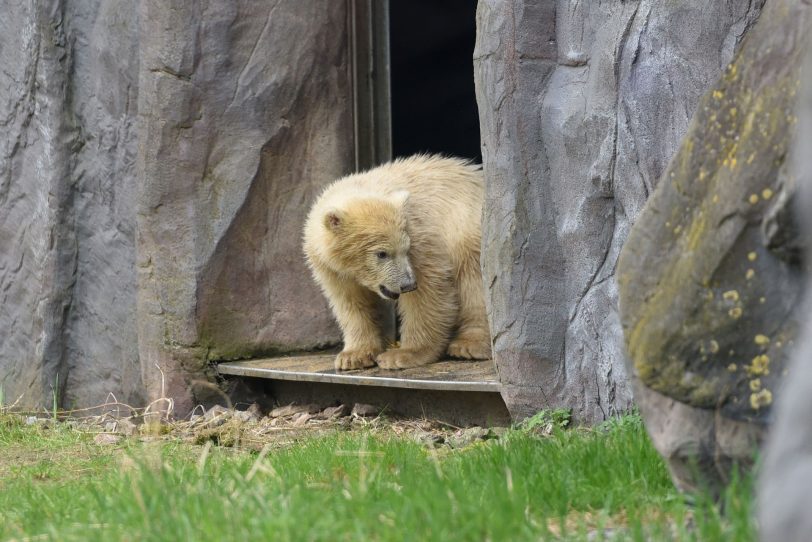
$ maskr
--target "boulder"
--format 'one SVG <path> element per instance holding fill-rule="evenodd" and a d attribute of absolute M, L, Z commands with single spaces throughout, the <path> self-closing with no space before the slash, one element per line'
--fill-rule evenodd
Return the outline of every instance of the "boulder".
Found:
<path fill-rule="evenodd" d="M 809 142 L 812 138 L 812 55 L 807 53 L 799 111 L 799 129 L 794 146 L 795 152 L 794 164 L 799 187 L 803 237 L 806 248 L 806 302 L 800 318 L 803 326 L 799 344 L 790 361 L 788 376 L 776 400 L 774 422 L 765 448 L 762 472 L 760 477 L 758 503 L 761 539 L 767 542 L 802 542 L 807 540 L 812 529 L 812 520 L 808 505 L 812 500 L 812 363 L 812 300 L 809 295 L 812 290 L 812 270 L 809 265 L 811 255 L 808 250 L 812 245 L 812 156 L 809 152 Z"/>
<path fill-rule="evenodd" d="M 790 209 L 796 193 L 794 176 L 788 173 L 786 159 L 797 119 L 794 112 L 803 50 L 810 30 L 808 8 L 796 2 L 778 0 L 767 5 L 740 52 L 711 90 L 701 99 L 686 136 L 629 235 L 618 262 L 620 311 L 629 359 L 628 370 L 634 375 L 637 401 L 656 446 L 670 462 L 677 484 L 690 489 L 699 483 L 683 465 L 686 459 L 707 467 L 704 478 L 712 487 L 725 480 L 732 462 L 749 463 L 773 413 L 771 407 L 797 335 L 795 311 L 802 288 L 799 232 Z"/>
<path fill-rule="evenodd" d="M 481 0 L 478 5 L 474 68 L 481 129 L 486 192 L 482 246 L 482 266 L 495 360 L 504 387 L 503 396 L 513 417 L 522 418 L 545 408 L 570 407 L 576 421 L 593 423 L 632 407 L 632 392 L 624 362 L 623 337 L 617 306 L 617 288 L 614 276 L 618 255 L 630 228 L 685 133 L 698 100 L 721 73 L 760 12 L 762 2 L 653 1 L 595 2 L 540 0 Z"/>

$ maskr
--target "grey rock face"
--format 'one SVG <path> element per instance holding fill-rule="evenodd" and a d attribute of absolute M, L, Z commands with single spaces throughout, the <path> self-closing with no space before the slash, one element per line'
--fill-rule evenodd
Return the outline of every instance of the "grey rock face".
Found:
<path fill-rule="evenodd" d="M 300 248 L 300 227 L 313 196 L 326 183 L 351 171 L 354 158 L 347 2 L 239 2 L 48 0 L 5 5 L 0 27 L 0 118 L 4 128 L 0 148 L 0 384 L 6 402 L 23 395 L 19 406 L 50 405 L 55 388 L 64 407 L 101 404 L 109 392 L 134 405 L 163 395 L 174 398 L 176 413 L 193 407 L 195 379 L 205 379 L 208 360 L 335 344 L 340 338 L 325 301 L 308 276 Z"/>
<path fill-rule="evenodd" d="M 801 243 L 790 212 L 797 187 L 785 164 L 797 119 L 794 114 L 801 62 L 810 30 L 809 8 L 794 2 L 777 0 L 766 6 L 738 56 L 711 90 L 702 99 L 681 146 L 630 233 L 619 260 L 617 272 L 621 313 L 630 365 L 639 390 L 635 395 L 656 446 L 664 453 L 680 486 L 695 487 L 697 479 L 685 465 L 685 459 L 694 460 L 703 468 L 701 482 L 712 486 L 723 481 L 735 461 L 742 467 L 751 461 L 772 414 L 771 406 L 785 373 L 785 362 L 797 336 L 796 306 L 802 290 L 801 270 L 796 253 Z"/>
<path fill-rule="evenodd" d="M 807 288 L 807 300 L 801 318 L 803 322 L 802 339 L 790 362 L 787 378 L 775 407 L 775 420 L 766 447 L 760 482 L 758 505 L 762 540 L 766 542 L 799 542 L 807 540 L 812 529 L 812 521 L 808 504 L 812 498 L 812 397 L 812 304 L 808 294 L 812 289 L 812 273 L 809 266 L 811 256 L 808 251 L 806 256 Z M 795 169 L 799 186 L 800 202 L 798 215 L 802 218 L 805 246 L 812 247 L 812 156 L 809 152 L 809 143 L 812 138 L 812 55 L 807 54 L 804 79 L 799 107 L 799 128 L 795 143 Z"/>
<path fill-rule="evenodd" d="M 478 35 L 474 61 L 486 183 L 482 262 L 496 363 L 505 388 L 503 395 L 513 416 L 521 418 L 543 408 L 572 407 L 574 419 L 592 423 L 631 406 L 632 394 L 626 370 L 614 275 L 619 251 L 633 223 L 684 134 L 700 96 L 722 72 L 748 28 L 758 16 L 762 2 L 709 3 L 644 1 L 608 3 L 541 0 L 480 0 L 478 8 Z"/>
<path fill-rule="evenodd" d="M 102 403 L 109 392 L 115 392 L 119 400 L 136 403 L 142 399 L 135 331 L 135 133 L 138 57 L 137 15 L 134 2 L 120 1 L 52 1 L 6 5 L 0 26 L 0 117 L 4 128 L 0 144 L 0 384 L 8 403 L 21 397 L 19 405 L 32 407 L 51 403 L 55 391 L 64 405 L 85 405 Z"/>
<path fill-rule="evenodd" d="M 300 249 L 301 227 L 310 202 L 321 186 L 353 169 L 353 143 L 346 3 L 313 1 L 278 3 L 271 9 L 264 3 L 246 1 L 203 4 L 195 1 L 148 0 L 141 4 L 142 33 L 152 38 L 142 45 L 139 98 L 140 126 L 138 170 L 142 180 L 138 214 L 139 290 L 139 344 L 145 382 L 150 398 L 158 397 L 164 384 L 181 412 L 193 406 L 193 394 L 188 391 L 196 378 L 204 379 L 207 359 L 241 357 L 281 349 L 310 348 L 340 340 L 324 298 L 310 280 Z"/>

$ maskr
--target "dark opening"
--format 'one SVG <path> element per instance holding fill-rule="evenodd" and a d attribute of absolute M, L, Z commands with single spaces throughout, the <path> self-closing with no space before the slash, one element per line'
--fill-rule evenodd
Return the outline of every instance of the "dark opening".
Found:
<path fill-rule="evenodd" d="M 392 0 L 390 4 L 390 45 L 391 67 L 392 141 L 394 157 L 405 156 L 421 152 L 440 153 L 468 158 L 481 162 L 481 156 L 478 113 L 476 104 L 472 60 L 476 34 L 476 0 Z"/>

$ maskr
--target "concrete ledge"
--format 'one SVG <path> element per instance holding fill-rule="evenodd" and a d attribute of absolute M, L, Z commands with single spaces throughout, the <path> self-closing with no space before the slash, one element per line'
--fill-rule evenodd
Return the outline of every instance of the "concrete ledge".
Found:
<path fill-rule="evenodd" d="M 217 365 L 218 374 L 277 380 L 365 386 L 426 390 L 500 393 L 501 387 L 493 362 L 489 360 L 482 361 L 446 360 L 425 366 L 402 370 L 384 370 L 377 367 L 353 371 L 336 371 L 333 367 L 334 354 L 320 354 L 299 356 L 261 359 L 236 362 L 224 362 Z"/>

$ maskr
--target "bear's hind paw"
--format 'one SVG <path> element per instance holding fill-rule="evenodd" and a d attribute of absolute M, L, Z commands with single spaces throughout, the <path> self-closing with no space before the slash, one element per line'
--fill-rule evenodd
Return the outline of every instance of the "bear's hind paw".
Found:
<path fill-rule="evenodd" d="M 354 370 L 372 367 L 375 365 L 375 357 L 377 352 L 370 350 L 344 350 L 337 355 L 334 366 L 336 370 Z"/>

